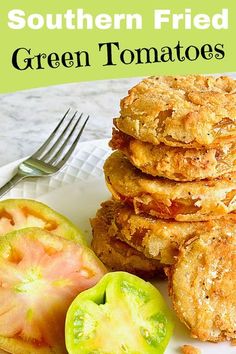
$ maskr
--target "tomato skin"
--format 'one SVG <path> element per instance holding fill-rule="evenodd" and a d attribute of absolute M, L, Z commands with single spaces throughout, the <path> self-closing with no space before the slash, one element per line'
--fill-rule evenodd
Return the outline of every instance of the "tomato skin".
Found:
<path fill-rule="evenodd" d="M 135 276 L 125 272 L 114 272 L 107 274 L 92 288 L 79 294 L 69 307 L 66 318 L 65 333 L 67 350 L 69 354 L 109 353 L 110 354 L 163 354 L 172 334 L 173 328 L 173 322 L 172 315 L 159 292 L 153 285 Z"/>
<path fill-rule="evenodd" d="M 74 298 L 81 292 L 95 285 L 106 272 L 105 267 L 90 249 L 75 242 L 64 239 L 38 228 L 26 228 L 8 234 L 0 238 L 0 348 L 15 354 L 45 354 L 49 353 L 66 354 L 64 335 L 64 325 L 67 310 Z"/>
<path fill-rule="evenodd" d="M 0 201 L 0 237 L 10 232 L 21 229 L 31 227 L 38 227 L 57 235 L 63 237 L 67 239 L 76 241 L 82 244 L 86 244 L 85 239 L 81 232 L 72 222 L 62 215 L 57 212 L 46 205 L 40 202 L 34 200 L 26 199 L 9 199 Z"/>

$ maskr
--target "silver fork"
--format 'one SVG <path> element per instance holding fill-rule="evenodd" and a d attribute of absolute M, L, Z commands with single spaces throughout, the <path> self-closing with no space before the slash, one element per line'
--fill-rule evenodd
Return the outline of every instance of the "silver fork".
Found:
<path fill-rule="evenodd" d="M 70 108 L 60 121 L 55 129 L 42 146 L 30 157 L 21 163 L 18 167 L 17 173 L 14 175 L 10 181 L 0 188 L 0 197 L 1 197 L 20 181 L 28 177 L 41 177 L 50 176 L 58 172 L 63 167 L 70 157 L 75 149 L 77 144 L 90 116 L 87 116 L 80 129 L 78 127 L 79 122 L 83 119 L 83 113 L 80 114 L 78 118 L 76 118 L 78 112 L 76 111 L 70 119 L 67 119 L 70 111 Z"/>

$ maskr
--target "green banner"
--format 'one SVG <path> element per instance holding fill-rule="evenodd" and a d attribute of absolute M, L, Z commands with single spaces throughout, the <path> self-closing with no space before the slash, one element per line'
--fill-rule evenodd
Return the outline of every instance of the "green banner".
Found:
<path fill-rule="evenodd" d="M 199 0 L 195 2 L 188 0 L 152 0 L 142 1 L 126 0 L 112 1 L 102 0 L 98 1 L 92 0 L 40 0 L 36 1 L 22 0 L 10 0 L 0 3 L 0 30 L 2 41 L 0 60 L 0 92 L 8 92 L 23 89 L 64 83 L 114 78 L 168 74 L 211 73 L 231 72 L 235 70 L 236 47 L 233 42 L 236 34 L 236 2 L 231 0 Z"/>

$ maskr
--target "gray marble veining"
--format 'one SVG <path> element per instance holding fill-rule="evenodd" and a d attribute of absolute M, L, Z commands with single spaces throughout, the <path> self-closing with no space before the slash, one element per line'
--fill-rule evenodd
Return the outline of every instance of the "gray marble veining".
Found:
<path fill-rule="evenodd" d="M 134 79 L 111 80 L 68 84 L 24 91 L 17 92 L 0 96 L 0 166 L 33 153 L 47 137 L 68 108 L 76 109 L 80 112 L 83 112 L 91 117 L 81 138 L 81 141 L 106 138 L 111 137 L 112 122 L 112 118 L 118 115 L 120 99 L 126 95 L 129 88 L 139 81 L 139 77 Z"/>
<path fill-rule="evenodd" d="M 85 131 L 82 136 L 81 141 L 106 138 L 111 137 L 112 122 L 112 118 L 118 115 L 120 99 L 126 95 L 129 88 L 141 80 L 139 78 L 125 79 L 100 81 L 68 84 L 17 92 L 0 96 L 0 166 L 33 153 L 47 137 L 53 129 L 58 121 L 69 107 L 90 115 L 91 117 Z M 236 73 L 229 74 L 236 78 Z"/>

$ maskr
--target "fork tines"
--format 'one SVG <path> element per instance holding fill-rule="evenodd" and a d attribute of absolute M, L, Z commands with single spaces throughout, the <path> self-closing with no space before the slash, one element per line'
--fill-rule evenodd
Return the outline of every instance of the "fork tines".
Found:
<path fill-rule="evenodd" d="M 89 116 L 84 117 L 84 115 L 82 112 L 78 117 L 78 113 L 76 110 L 71 117 L 70 111 L 72 110 L 69 109 L 64 116 L 60 121 L 55 129 L 43 145 L 34 153 L 33 158 L 44 162 L 51 165 L 61 168 L 69 158 L 73 152 L 86 125 L 89 118 Z"/>

